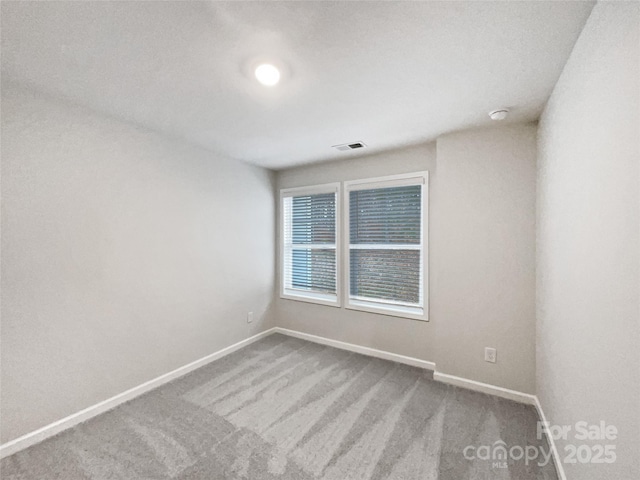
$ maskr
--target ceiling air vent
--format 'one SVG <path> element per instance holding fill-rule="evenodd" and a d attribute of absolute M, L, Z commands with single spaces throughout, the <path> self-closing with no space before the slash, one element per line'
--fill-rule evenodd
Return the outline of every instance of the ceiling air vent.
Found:
<path fill-rule="evenodd" d="M 353 142 L 355 143 L 350 143 L 337 145 L 333 145 L 332 148 L 334 148 L 337 150 L 342 151 L 353 150 L 361 148 L 365 148 L 366 146 L 367 145 L 362 142 Z"/>

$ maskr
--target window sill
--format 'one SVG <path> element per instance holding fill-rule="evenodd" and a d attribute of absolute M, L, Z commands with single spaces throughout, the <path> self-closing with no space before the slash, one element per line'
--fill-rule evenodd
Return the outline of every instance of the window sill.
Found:
<path fill-rule="evenodd" d="M 295 290 L 286 290 L 280 293 L 280 298 L 282 299 L 298 301 L 336 307 L 340 307 L 340 304 L 336 295 L 325 294 L 306 292 L 299 292 Z"/>
<path fill-rule="evenodd" d="M 422 321 L 429 321 L 426 309 L 422 307 L 414 307 L 386 304 L 362 300 L 348 299 L 347 303 L 344 307 L 347 309 L 379 314 L 390 316 L 399 317 Z"/>

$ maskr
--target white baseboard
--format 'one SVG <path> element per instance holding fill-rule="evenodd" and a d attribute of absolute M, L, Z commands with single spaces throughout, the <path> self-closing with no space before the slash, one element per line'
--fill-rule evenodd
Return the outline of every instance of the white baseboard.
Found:
<path fill-rule="evenodd" d="M 535 406 L 541 421 L 547 421 L 537 396 L 435 371 L 436 365 L 432 362 L 336 340 L 278 327 L 274 327 L 158 377 L 39 429 L 0 445 L 0 459 L 38 443 L 152 390 L 172 381 L 233 352 L 274 333 L 279 333 L 289 336 L 340 349 L 434 371 L 434 379 L 441 382 Z M 564 469 L 553 438 L 547 437 L 560 480 L 566 480 Z"/>
<path fill-rule="evenodd" d="M 537 396 L 513 390 L 464 378 L 446 374 L 434 371 L 434 380 L 453 385 L 511 400 L 521 403 L 531 405 L 535 407 L 541 422 L 547 424 L 547 419 Z M 546 436 L 549 444 L 559 480 L 567 480 L 562 462 L 554 440 L 547 432 Z"/>
<path fill-rule="evenodd" d="M 289 336 L 306 340 L 312 342 L 362 354 L 368 356 L 379 358 L 433 371 L 436 368 L 434 363 L 416 358 L 397 354 L 390 352 L 362 346 L 301 332 L 287 329 L 279 327 L 275 327 L 275 333 L 280 333 Z"/>
<path fill-rule="evenodd" d="M 537 396 L 493 385 L 435 371 L 436 367 L 435 363 L 371 348 L 292 330 L 279 327 L 274 327 L 274 332 L 324 345 L 396 362 L 434 371 L 434 380 L 471 390 L 488 394 L 525 404 L 535 406 L 542 423 L 547 421 Z M 547 436 L 556 468 L 560 480 L 567 480 L 553 437 Z"/>
<path fill-rule="evenodd" d="M 132 399 L 150 391 L 220 358 L 225 356 L 273 333 L 276 329 L 272 328 L 241 341 L 156 378 L 128 390 L 110 398 L 20 437 L 0 445 L 0 458 L 6 457 L 40 442 L 87 420 L 112 409 Z"/>
<path fill-rule="evenodd" d="M 488 394 L 530 405 L 535 405 L 536 397 L 533 395 L 501 387 L 464 378 L 435 371 L 434 374 L 434 380 L 460 387 Z"/>
<path fill-rule="evenodd" d="M 562 461 L 555 443 L 554 439 L 545 429 L 547 440 L 551 449 L 553 459 L 559 479 L 560 480 L 567 480 Z M 536 395 L 534 404 L 538 414 L 539 418 L 545 425 L 549 424 L 545 414 L 543 410 L 538 397 Z"/>

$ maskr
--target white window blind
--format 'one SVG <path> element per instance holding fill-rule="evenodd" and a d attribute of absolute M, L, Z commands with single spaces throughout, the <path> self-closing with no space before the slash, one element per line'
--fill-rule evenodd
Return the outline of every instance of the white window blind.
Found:
<path fill-rule="evenodd" d="M 336 242 L 337 230 L 336 213 L 337 193 L 335 188 L 333 192 L 304 194 L 284 192 L 282 201 L 283 223 L 283 295 L 320 301 L 322 303 L 337 303 L 337 267 Z"/>
<path fill-rule="evenodd" d="M 349 236 L 348 248 L 349 258 L 349 307 L 388 311 L 420 317 L 424 315 L 424 241 L 423 177 L 407 181 L 391 182 L 377 181 L 369 185 L 360 182 L 356 185 L 347 187 L 348 194 Z"/>

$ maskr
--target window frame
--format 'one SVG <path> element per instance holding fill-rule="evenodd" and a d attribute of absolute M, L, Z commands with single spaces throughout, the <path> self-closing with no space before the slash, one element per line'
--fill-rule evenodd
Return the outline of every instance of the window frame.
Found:
<path fill-rule="evenodd" d="M 344 211 L 343 220 L 343 232 L 346 232 L 341 240 L 342 248 L 345 252 L 342 264 L 343 279 L 342 283 L 345 287 L 342 292 L 342 303 L 346 309 L 354 310 L 424 321 L 429 321 L 429 280 L 428 259 L 429 255 L 428 240 L 428 213 L 429 179 L 428 170 L 406 174 L 394 175 L 347 181 L 343 182 Z M 421 283 L 422 307 L 408 306 L 403 306 L 396 303 L 383 300 L 365 300 L 353 299 L 350 294 L 351 276 L 350 213 L 350 192 L 356 190 L 366 190 L 378 188 L 387 188 L 410 185 L 421 185 L 421 241 L 418 247 L 421 253 L 422 285 Z"/>
<path fill-rule="evenodd" d="M 327 306 L 341 307 L 342 292 L 341 287 L 341 229 L 342 225 L 341 218 L 341 191 L 339 182 L 325 184 L 281 189 L 279 204 L 279 250 L 280 254 L 279 263 L 279 286 L 280 298 L 290 300 L 319 304 Z M 312 292 L 297 291 L 285 288 L 285 241 L 284 228 L 285 224 L 284 217 L 285 213 L 284 198 L 309 195 L 334 193 L 336 197 L 335 218 L 336 286 L 335 300 L 331 299 L 332 295 Z"/>

